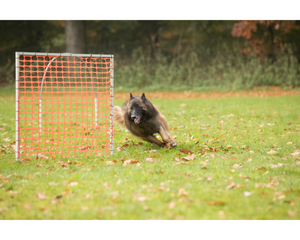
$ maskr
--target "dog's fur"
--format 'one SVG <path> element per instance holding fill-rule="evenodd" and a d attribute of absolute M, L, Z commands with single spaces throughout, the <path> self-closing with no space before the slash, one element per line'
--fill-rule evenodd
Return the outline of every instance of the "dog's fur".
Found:
<path fill-rule="evenodd" d="M 170 133 L 168 128 L 168 124 L 165 117 L 160 113 L 156 106 L 151 103 L 146 97 L 144 92 L 141 97 L 133 97 L 130 92 L 130 99 L 124 103 L 122 108 L 115 106 L 114 109 L 114 121 L 123 128 L 127 128 L 133 135 L 145 141 L 158 145 L 162 147 L 169 148 L 168 142 L 172 147 L 176 147 L 177 145 Z M 159 133 L 163 140 L 163 142 L 159 141 L 154 135 L 155 133 Z"/>

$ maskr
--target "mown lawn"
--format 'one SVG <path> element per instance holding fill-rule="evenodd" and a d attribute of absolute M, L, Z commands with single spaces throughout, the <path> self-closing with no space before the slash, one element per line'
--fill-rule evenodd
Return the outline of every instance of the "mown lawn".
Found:
<path fill-rule="evenodd" d="M 116 126 L 114 134 L 115 154 L 94 157 L 74 158 L 37 159 L 33 158 L 28 161 L 16 162 L 12 146 L 15 139 L 15 100 L 13 92 L 0 91 L 0 219 L 184 219 L 300 219 L 300 207 L 300 96 L 292 96 L 261 98 L 250 97 L 209 99 L 151 99 L 158 107 L 168 120 L 172 135 L 176 136 L 177 148 L 166 150 L 141 141 Z M 123 101 L 115 99 L 115 105 L 121 105 Z M 193 160 L 187 161 L 182 158 L 188 156 Z"/>

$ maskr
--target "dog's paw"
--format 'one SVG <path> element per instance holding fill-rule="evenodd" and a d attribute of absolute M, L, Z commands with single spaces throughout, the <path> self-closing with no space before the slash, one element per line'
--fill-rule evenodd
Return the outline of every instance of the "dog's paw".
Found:
<path fill-rule="evenodd" d="M 172 148 L 173 147 L 176 147 L 178 145 L 176 144 L 178 143 L 175 142 L 171 143 Z"/>

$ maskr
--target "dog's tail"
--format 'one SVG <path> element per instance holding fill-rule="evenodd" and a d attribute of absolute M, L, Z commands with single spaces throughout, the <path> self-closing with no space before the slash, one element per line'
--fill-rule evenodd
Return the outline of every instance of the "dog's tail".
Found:
<path fill-rule="evenodd" d="M 124 118 L 125 112 L 122 108 L 118 106 L 114 106 L 114 122 L 118 124 L 121 127 L 125 129 L 126 129 L 125 120 Z"/>

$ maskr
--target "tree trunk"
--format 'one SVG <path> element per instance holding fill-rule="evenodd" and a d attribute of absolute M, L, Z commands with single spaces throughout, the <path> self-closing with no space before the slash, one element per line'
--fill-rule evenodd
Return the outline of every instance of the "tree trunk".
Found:
<path fill-rule="evenodd" d="M 294 53 L 296 56 L 298 62 L 300 65 L 300 20 L 296 20 L 295 22 L 296 26 L 296 28 L 293 40 L 293 47 Z"/>
<path fill-rule="evenodd" d="M 71 53 L 86 53 L 85 33 L 85 28 L 84 21 L 77 21 L 67 20 L 69 21 L 65 21 L 65 26 L 66 46 L 66 52 Z"/>

